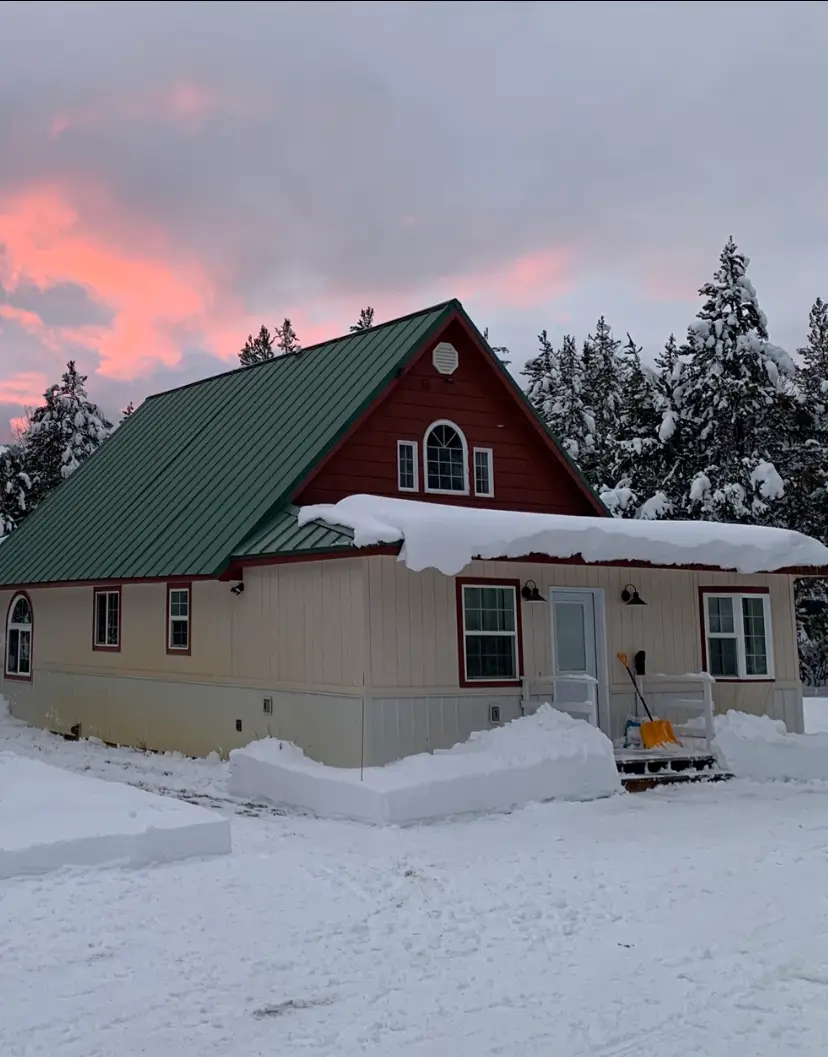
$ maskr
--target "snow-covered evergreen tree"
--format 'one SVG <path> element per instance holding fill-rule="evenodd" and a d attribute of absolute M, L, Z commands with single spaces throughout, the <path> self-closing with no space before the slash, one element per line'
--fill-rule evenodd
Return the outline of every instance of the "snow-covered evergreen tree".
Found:
<path fill-rule="evenodd" d="M 70 361 L 60 383 L 52 385 L 44 395 L 44 404 L 32 412 L 29 426 L 22 440 L 23 465 L 31 483 L 30 505 L 35 506 L 64 479 L 70 476 L 109 436 L 112 426 L 100 408 L 89 400 L 85 389 L 86 377 L 78 373 L 74 360 Z"/>
<path fill-rule="evenodd" d="M 133 415 L 135 410 L 134 406 L 133 401 L 130 400 L 127 406 L 123 409 L 122 414 L 121 422 L 122 422 Z"/>
<path fill-rule="evenodd" d="M 30 503 L 31 481 L 24 471 L 20 450 L 14 447 L 0 447 L 0 538 L 5 537 L 17 527 L 29 511 Z"/>
<path fill-rule="evenodd" d="M 374 324 L 374 308 L 369 306 L 360 310 L 360 316 L 356 324 L 350 326 L 350 332 L 357 333 L 372 328 Z"/>
<path fill-rule="evenodd" d="M 677 488 L 676 505 L 683 515 L 714 520 L 774 523 L 771 507 L 785 495 L 784 481 L 777 464 L 786 461 L 793 401 L 794 364 L 786 352 L 769 342 L 766 319 L 759 307 L 756 292 L 746 273 L 749 261 L 729 238 L 720 258 L 720 268 L 699 293 L 706 300 L 690 330 L 683 351 L 687 359 L 687 378 L 683 393 L 682 431 L 684 452 L 692 452 L 697 472 L 691 474 L 687 459 Z"/>
<path fill-rule="evenodd" d="M 611 328 L 602 315 L 597 322 L 595 333 L 588 336 L 583 345 L 581 387 L 591 441 L 588 447 L 582 453 L 582 468 L 595 487 L 600 489 L 615 484 L 612 478 L 614 451 L 619 425 L 619 415 L 623 400 L 623 368 L 619 355 L 620 342 L 613 337 Z"/>
<path fill-rule="evenodd" d="M 530 401 L 564 448 L 577 462 L 591 442 L 591 437 L 581 395 L 581 366 L 574 337 L 568 334 L 564 336 L 560 350 L 555 349 L 544 329 L 538 337 L 540 347 L 538 355 L 527 363 L 524 373 L 528 379 L 528 394 Z"/>
<path fill-rule="evenodd" d="M 277 340 L 276 345 L 282 354 L 301 351 L 301 347 L 294 329 L 289 318 L 285 318 L 281 326 L 275 327 L 275 333 Z"/>
<path fill-rule="evenodd" d="M 275 358 L 275 353 L 273 348 L 274 338 L 267 327 L 263 324 L 255 338 L 249 334 L 239 355 L 239 360 L 242 366 L 249 366 Z"/>
<path fill-rule="evenodd" d="M 510 364 L 511 360 L 507 358 L 510 354 L 509 348 L 505 346 L 500 346 L 490 345 L 490 348 L 506 367 Z M 489 342 L 489 328 L 485 327 L 483 332 L 483 336 L 487 343 Z"/>
<path fill-rule="evenodd" d="M 807 404 L 818 418 L 820 428 L 828 428 L 828 368 L 828 304 L 818 297 L 811 308 L 809 316 L 809 327 L 806 345 L 798 350 L 803 360 L 803 366 L 799 374 L 800 385 Z"/>
<path fill-rule="evenodd" d="M 548 380 L 552 371 L 552 358 L 554 351 L 545 329 L 538 337 L 540 347 L 538 355 L 527 361 L 521 373 L 527 380 L 525 388 L 528 399 L 538 413 L 542 415 L 548 387 Z"/>

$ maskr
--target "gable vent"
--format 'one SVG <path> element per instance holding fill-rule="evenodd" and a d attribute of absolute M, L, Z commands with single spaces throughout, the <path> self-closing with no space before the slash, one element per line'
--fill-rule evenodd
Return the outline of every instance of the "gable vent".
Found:
<path fill-rule="evenodd" d="M 435 346 L 432 356 L 433 365 L 436 371 L 443 375 L 451 375 L 457 370 L 459 363 L 459 358 L 457 350 L 452 344 L 445 342 L 441 342 Z"/>

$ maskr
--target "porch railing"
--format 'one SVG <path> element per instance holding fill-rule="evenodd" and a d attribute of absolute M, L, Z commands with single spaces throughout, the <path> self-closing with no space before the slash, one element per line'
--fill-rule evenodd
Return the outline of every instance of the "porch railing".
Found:
<path fill-rule="evenodd" d="M 593 725 L 598 726 L 597 692 L 598 680 L 588 673 L 551 676 L 539 676 L 531 679 L 525 675 L 522 679 L 521 710 L 525 715 L 526 706 L 531 700 L 530 685 L 535 684 L 553 684 L 553 701 L 555 708 L 577 717 L 585 719 Z M 576 685 L 584 690 L 583 700 L 567 701 L 559 701 L 558 686 L 564 684 Z"/>

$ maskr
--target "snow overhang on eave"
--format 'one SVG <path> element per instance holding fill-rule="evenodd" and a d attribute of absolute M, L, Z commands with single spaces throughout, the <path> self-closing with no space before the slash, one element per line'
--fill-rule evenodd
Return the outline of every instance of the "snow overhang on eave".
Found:
<path fill-rule="evenodd" d="M 819 576 L 828 574 L 828 548 L 816 540 L 791 530 L 695 521 L 651 521 L 530 513 L 355 494 L 335 504 L 305 507 L 299 511 L 299 526 L 314 520 L 353 531 L 355 548 L 400 544 L 400 559 L 413 571 L 435 568 L 447 575 L 457 575 L 475 558 L 531 559 L 592 564 L 723 570 L 742 574 L 773 573 L 802 576 Z"/>

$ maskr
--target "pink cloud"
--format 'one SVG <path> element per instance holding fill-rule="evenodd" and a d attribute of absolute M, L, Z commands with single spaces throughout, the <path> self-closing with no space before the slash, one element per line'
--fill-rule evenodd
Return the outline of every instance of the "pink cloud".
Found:
<path fill-rule="evenodd" d="M 39 372 L 25 371 L 0 379 L 0 404 L 25 406 L 39 404 L 48 383 L 45 375 Z"/>
<path fill-rule="evenodd" d="M 565 246 L 526 254 L 490 268 L 443 280 L 443 286 L 453 286 L 454 295 L 466 300 L 485 301 L 489 306 L 517 309 L 530 309 L 544 304 L 570 291 L 573 287 L 571 252 Z"/>

